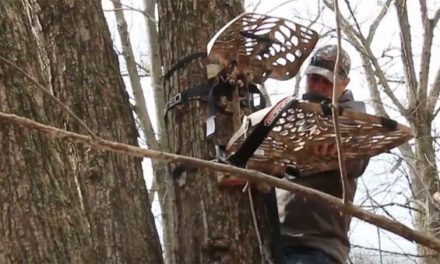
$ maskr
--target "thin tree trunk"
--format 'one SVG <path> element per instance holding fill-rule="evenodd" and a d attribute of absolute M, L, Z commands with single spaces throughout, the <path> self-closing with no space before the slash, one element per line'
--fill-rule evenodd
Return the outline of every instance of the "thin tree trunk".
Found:
<path fill-rule="evenodd" d="M 165 151 L 169 151 L 168 138 L 164 135 L 165 127 L 163 112 L 165 105 L 165 101 L 164 88 L 161 82 L 162 74 L 161 68 L 162 64 L 160 56 L 159 39 L 157 29 L 157 19 L 155 13 L 157 2 L 156 0 L 144 0 L 145 12 L 145 21 L 148 39 L 147 44 L 149 52 L 149 61 L 150 79 L 153 90 L 156 109 L 156 115 L 158 127 L 159 143 L 160 150 Z M 175 252 L 172 238 L 173 229 L 167 228 L 173 221 L 176 209 L 175 204 L 175 193 L 171 178 L 167 176 L 167 167 L 165 163 L 161 163 L 153 160 L 153 174 L 152 189 L 150 192 L 150 202 L 154 198 L 154 194 L 157 193 L 159 202 L 161 208 L 162 230 L 162 235 L 165 263 L 176 263 Z"/>
<path fill-rule="evenodd" d="M 415 129 L 416 146 L 415 151 L 416 156 L 415 163 L 414 161 L 416 173 L 413 173 L 412 183 L 413 191 L 415 195 L 416 203 L 417 208 L 422 212 L 417 214 L 415 224 L 418 230 L 424 233 L 429 234 L 439 239 L 440 235 L 440 206 L 433 200 L 433 196 L 439 189 L 439 184 L 437 168 L 435 158 L 435 152 L 430 135 L 432 130 L 431 122 L 426 122 L 426 117 L 419 116 L 421 117 L 415 119 L 421 122 L 413 125 Z M 428 256 L 422 259 L 422 263 L 429 264 L 433 264 L 440 263 L 440 253 L 419 245 L 418 249 L 420 255 L 424 255 Z"/>

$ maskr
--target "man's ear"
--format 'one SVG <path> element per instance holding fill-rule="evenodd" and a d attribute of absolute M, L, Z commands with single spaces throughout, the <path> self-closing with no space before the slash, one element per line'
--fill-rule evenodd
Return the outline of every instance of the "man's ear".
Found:
<path fill-rule="evenodd" d="M 349 82 L 350 82 L 350 78 L 348 77 L 346 78 L 344 78 L 344 83 L 345 87 L 348 86 Z"/>

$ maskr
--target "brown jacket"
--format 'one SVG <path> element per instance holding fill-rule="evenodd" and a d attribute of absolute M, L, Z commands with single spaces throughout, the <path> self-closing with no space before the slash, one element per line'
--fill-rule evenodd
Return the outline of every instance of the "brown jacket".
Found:
<path fill-rule="evenodd" d="M 281 228 L 281 241 L 284 246 L 296 246 L 309 247 L 319 249 L 331 256 L 340 263 L 345 263 L 347 258 L 350 246 L 347 234 L 352 216 L 345 215 L 327 205 L 319 203 L 305 197 L 298 196 L 287 191 L 281 190 L 277 190 L 277 199 Z M 323 172 L 301 178 L 288 179 L 294 182 L 326 193 L 341 198 L 342 196 L 342 189 L 339 172 L 338 170 Z M 365 170 L 368 161 L 355 161 L 353 162 L 347 162 L 346 166 L 348 179 L 347 194 L 350 201 L 353 201 L 356 189 L 357 179 Z M 341 99 L 347 102 L 353 103 L 352 95 L 346 93 Z"/>

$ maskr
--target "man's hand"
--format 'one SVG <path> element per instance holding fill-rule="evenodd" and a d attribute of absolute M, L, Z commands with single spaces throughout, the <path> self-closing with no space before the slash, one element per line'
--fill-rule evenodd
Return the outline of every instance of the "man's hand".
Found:
<path fill-rule="evenodd" d="M 337 154 L 337 148 L 336 144 L 332 144 L 324 143 L 325 144 L 315 145 L 312 148 L 312 153 L 317 156 L 336 156 Z"/>

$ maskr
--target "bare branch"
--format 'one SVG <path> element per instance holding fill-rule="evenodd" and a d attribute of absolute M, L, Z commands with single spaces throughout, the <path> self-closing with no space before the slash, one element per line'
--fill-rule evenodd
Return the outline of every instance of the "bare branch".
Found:
<path fill-rule="evenodd" d="M 140 77 L 151 77 L 151 74 L 149 69 L 145 67 L 140 63 L 136 61 L 135 60 L 136 67 L 145 72 L 144 74 L 139 74 Z M 118 50 L 117 47 L 114 47 L 115 53 L 119 56 L 121 56 L 125 58 L 124 52 Z M 125 73 L 126 76 L 128 76 L 128 73 Z"/>
<path fill-rule="evenodd" d="M 376 57 L 374 55 L 369 45 L 365 39 L 357 32 L 353 28 L 342 16 L 341 18 L 342 28 L 346 34 L 352 44 L 356 47 L 358 51 L 366 55 L 374 66 L 374 69 L 372 68 L 375 74 L 379 79 L 380 83 L 383 87 L 384 91 L 392 101 L 393 103 L 405 117 L 406 110 L 397 98 L 388 83 L 384 73 L 381 68 Z M 333 10 L 333 6 L 326 0 L 323 1 L 329 9 Z"/>
<path fill-rule="evenodd" d="M 389 118 L 389 116 L 386 110 L 385 109 L 382 98 L 381 98 L 379 90 L 377 89 L 378 85 L 376 80 L 374 71 L 370 63 L 369 57 L 364 54 L 360 54 L 361 56 L 362 61 L 362 65 L 364 69 L 365 75 L 370 93 L 370 95 L 373 101 L 373 107 L 376 113 L 382 116 Z"/>
<path fill-rule="evenodd" d="M 349 22 L 341 15 L 339 17 L 341 25 L 342 23 L 342 28 L 344 31 L 345 33 L 345 28 L 350 27 L 352 28 Z M 323 0 L 324 3 L 327 7 L 328 8 L 334 12 L 335 12 L 333 4 L 327 0 Z M 351 29 L 351 33 L 357 38 L 359 39 L 363 39 L 363 38 L 360 34 L 360 33 L 353 29 Z"/>
<path fill-rule="evenodd" d="M 199 168 L 203 168 L 239 177 L 252 182 L 261 182 L 282 189 L 293 192 L 298 195 L 304 196 L 331 207 L 344 213 L 355 217 L 394 233 L 404 238 L 435 250 L 440 251 L 440 240 L 412 229 L 401 223 L 393 221 L 381 216 L 360 209 L 349 202 L 344 203 L 339 199 L 331 195 L 326 194 L 310 188 L 268 175 L 264 173 L 209 161 L 163 152 L 141 148 L 122 143 L 102 139 L 94 140 L 87 136 L 67 131 L 42 124 L 16 115 L 0 112 L 0 119 L 4 123 L 8 123 L 22 128 L 40 132 L 51 138 L 60 138 L 70 142 L 84 144 L 96 149 L 104 150 L 125 155 L 140 157 L 146 157 L 172 163 L 183 163 L 187 165 Z"/>
<path fill-rule="evenodd" d="M 428 104 L 427 109 L 428 113 L 434 113 L 432 117 L 433 118 L 435 118 L 438 113 L 438 111 L 437 110 L 435 114 L 434 111 L 437 102 L 439 98 L 440 90 L 440 68 L 439 68 L 436 73 L 435 79 L 432 85 L 432 88 L 428 97 Z"/>
<path fill-rule="evenodd" d="M 258 1 L 255 5 L 252 11 L 252 12 L 256 12 L 257 9 L 260 5 L 262 1 L 263 0 L 258 0 Z"/>
<path fill-rule="evenodd" d="M 420 67 L 419 86 L 417 90 L 417 95 L 420 100 L 421 107 L 425 107 L 429 108 L 429 101 L 433 99 L 427 97 L 428 91 L 428 86 L 430 69 L 431 55 L 432 44 L 434 35 L 433 30 L 435 29 L 432 25 L 432 21 L 427 18 L 426 11 L 426 4 L 425 0 L 420 0 L 421 5 L 425 4 L 422 7 L 422 15 L 424 31 L 423 40 L 422 52 L 422 56 L 420 62 Z M 432 115 L 432 110 L 431 112 L 427 112 Z"/>
<path fill-rule="evenodd" d="M 371 44 L 372 41 L 378 27 L 380 23 L 387 13 L 391 4 L 391 2 L 394 0 L 387 0 L 383 7 L 376 18 L 370 26 L 369 31 L 367 38 L 367 43 Z"/>
<path fill-rule="evenodd" d="M 119 3 L 116 4 L 120 4 L 120 7 L 116 7 L 112 10 L 103 10 L 106 11 L 114 11 L 114 12 L 118 11 L 122 11 L 127 10 L 136 12 L 140 13 L 150 20 L 154 23 L 158 23 L 157 22 L 154 17 L 155 16 L 152 16 L 146 12 L 136 8 L 134 8 L 131 6 L 120 2 L 120 0 L 109 0 L 114 3 L 115 1 Z"/>
<path fill-rule="evenodd" d="M 436 11 L 432 20 L 433 27 L 435 28 L 440 18 L 440 8 L 438 9 L 436 10 L 438 11 Z"/>
<path fill-rule="evenodd" d="M 137 67 L 138 68 L 146 73 L 144 74 L 142 75 L 146 77 L 151 77 L 151 75 L 150 70 L 145 67 L 139 63 L 137 62 L 135 62 L 135 63 Z"/>
<path fill-rule="evenodd" d="M 392 219 L 396 221 L 397 221 L 395 217 L 390 213 L 386 209 L 386 208 L 381 206 L 380 203 L 375 200 L 368 190 L 368 187 L 366 190 L 367 198 L 377 207 L 375 208 L 379 208 L 387 215 Z"/>
<path fill-rule="evenodd" d="M 355 23 L 357 29 L 359 34 L 362 38 L 364 38 L 360 25 L 358 22 L 350 3 L 349 0 L 344 0 L 346 4 L 352 18 Z"/>
<path fill-rule="evenodd" d="M 270 11 L 265 12 L 265 14 L 268 14 L 285 5 L 289 3 L 297 1 L 298 0 L 288 0 L 284 2 L 283 2 L 280 4 L 276 6 L 269 10 Z"/>
<path fill-rule="evenodd" d="M 426 0 L 419 0 L 420 10 L 421 14 L 422 22 L 423 23 L 428 20 L 427 11 L 427 7 Z"/>
<path fill-rule="evenodd" d="M 360 245 L 352 244 L 351 246 L 354 248 L 358 248 L 366 250 L 376 251 L 380 251 L 384 253 L 392 255 L 396 255 L 408 257 L 412 257 L 421 258 L 430 256 L 434 256 L 432 255 L 423 255 L 406 253 L 402 253 L 376 248 L 362 246 Z"/>
<path fill-rule="evenodd" d="M 410 29 L 410 24 L 408 18 L 407 8 L 406 4 L 406 0 L 396 0 L 395 3 L 400 30 L 401 39 L 402 55 L 402 61 L 407 85 L 408 97 L 410 107 L 415 107 L 415 103 L 418 97 L 416 89 L 417 89 L 417 81 L 415 72 L 412 48 L 412 41 Z"/>
<path fill-rule="evenodd" d="M 312 27 L 318 20 L 320 18 L 325 7 L 321 7 L 320 1 L 318 1 L 317 4 L 317 8 L 319 11 L 316 15 L 314 19 L 310 20 L 310 24 L 309 22 L 308 27 Z"/>

